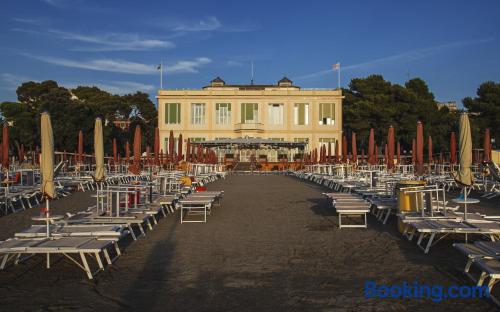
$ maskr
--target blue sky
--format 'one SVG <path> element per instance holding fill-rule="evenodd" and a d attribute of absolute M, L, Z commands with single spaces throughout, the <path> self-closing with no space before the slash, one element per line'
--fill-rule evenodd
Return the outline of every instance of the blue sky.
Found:
<path fill-rule="evenodd" d="M 164 88 L 199 88 L 218 75 L 230 83 L 246 83 L 250 81 L 251 62 L 255 63 L 255 83 L 274 83 L 285 74 L 299 86 L 311 88 L 337 87 L 337 76 L 331 70 L 332 64 L 341 62 L 341 85 L 346 86 L 351 79 L 376 73 L 395 83 L 403 83 L 408 77 L 421 77 L 427 82 L 438 100 L 460 100 L 466 96 L 474 96 L 479 83 L 487 80 L 500 81 L 500 1 L 308 1 L 186 1 L 10 0 L 1 0 L 0 8 L 0 101 L 16 99 L 15 89 L 22 81 L 54 79 L 64 86 L 95 85 L 111 92 L 121 94 L 140 90 L 154 95 L 159 86 L 159 73 L 156 68 L 162 58 L 165 65 Z"/>

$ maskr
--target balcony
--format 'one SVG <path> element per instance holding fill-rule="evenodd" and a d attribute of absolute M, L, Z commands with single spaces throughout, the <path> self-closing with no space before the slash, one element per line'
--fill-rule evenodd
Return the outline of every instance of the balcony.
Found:
<path fill-rule="evenodd" d="M 239 132 L 237 133 L 249 131 L 250 132 L 264 132 L 264 125 L 261 123 L 238 123 L 236 124 L 235 125 L 235 132 Z"/>

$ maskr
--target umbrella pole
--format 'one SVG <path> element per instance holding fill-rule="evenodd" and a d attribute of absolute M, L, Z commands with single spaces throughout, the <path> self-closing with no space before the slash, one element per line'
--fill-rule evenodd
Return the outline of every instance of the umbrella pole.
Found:
<path fill-rule="evenodd" d="M 50 219 L 49 206 L 49 199 L 50 198 L 46 197 L 46 213 L 47 237 L 50 237 L 50 224 L 49 217 Z M 46 265 L 48 270 L 50 267 L 50 254 L 48 253 L 46 255 L 47 259 L 47 263 Z"/>

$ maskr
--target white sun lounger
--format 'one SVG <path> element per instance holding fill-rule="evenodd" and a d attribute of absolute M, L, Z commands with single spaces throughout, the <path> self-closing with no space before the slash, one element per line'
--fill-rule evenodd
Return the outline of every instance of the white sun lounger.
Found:
<path fill-rule="evenodd" d="M 59 254 L 66 257 L 73 263 L 86 272 L 88 278 L 92 279 L 99 271 L 104 270 L 104 266 L 101 256 L 102 253 L 108 265 L 112 264 L 112 261 L 121 254 L 115 240 L 99 240 L 91 238 L 79 237 L 61 237 L 63 238 L 45 239 L 12 239 L 0 243 L 0 254 L 4 255 L 0 265 L 0 269 L 3 270 L 10 259 L 14 259 L 14 265 L 25 259 L 21 259 L 21 255 L 26 255 L 47 254 L 47 268 L 50 268 L 50 254 Z M 92 272 L 87 260 L 87 255 L 96 260 L 98 267 L 97 271 Z M 116 257 L 112 259 L 107 249 L 115 247 Z M 79 257 L 81 262 L 78 260 Z"/>

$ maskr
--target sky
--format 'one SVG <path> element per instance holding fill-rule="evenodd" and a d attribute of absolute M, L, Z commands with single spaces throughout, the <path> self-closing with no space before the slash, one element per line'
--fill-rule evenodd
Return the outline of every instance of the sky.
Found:
<path fill-rule="evenodd" d="M 388 1 L 292 1 L 213 1 L 49 0 L 0 0 L 0 102 L 16 100 L 16 88 L 24 81 L 56 80 L 60 85 L 71 88 L 81 85 L 94 85 L 115 94 L 146 92 L 153 98 L 160 86 L 159 64 L 164 63 L 163 87 L 170 89 L 199 89 L 218 75 L 228 83 L 249 83 L 254 65 L 254 82 L 260 84 L 275 83 L 285 75 L 303 88 L 334 88 L 338 86 L 337 73 L 332 70 L 332 64 L 340 63 L 340 85 L 346 88 L 351 79 L 379 73 L 393 83 L 403 84 L 409 78 L 420 77 L 426 81 L 438 101 L 460 101 L 467 96 L 474 96 L 479 85 L 486 80 L 500 82 L 500 0 L 464 1 Z"/>

